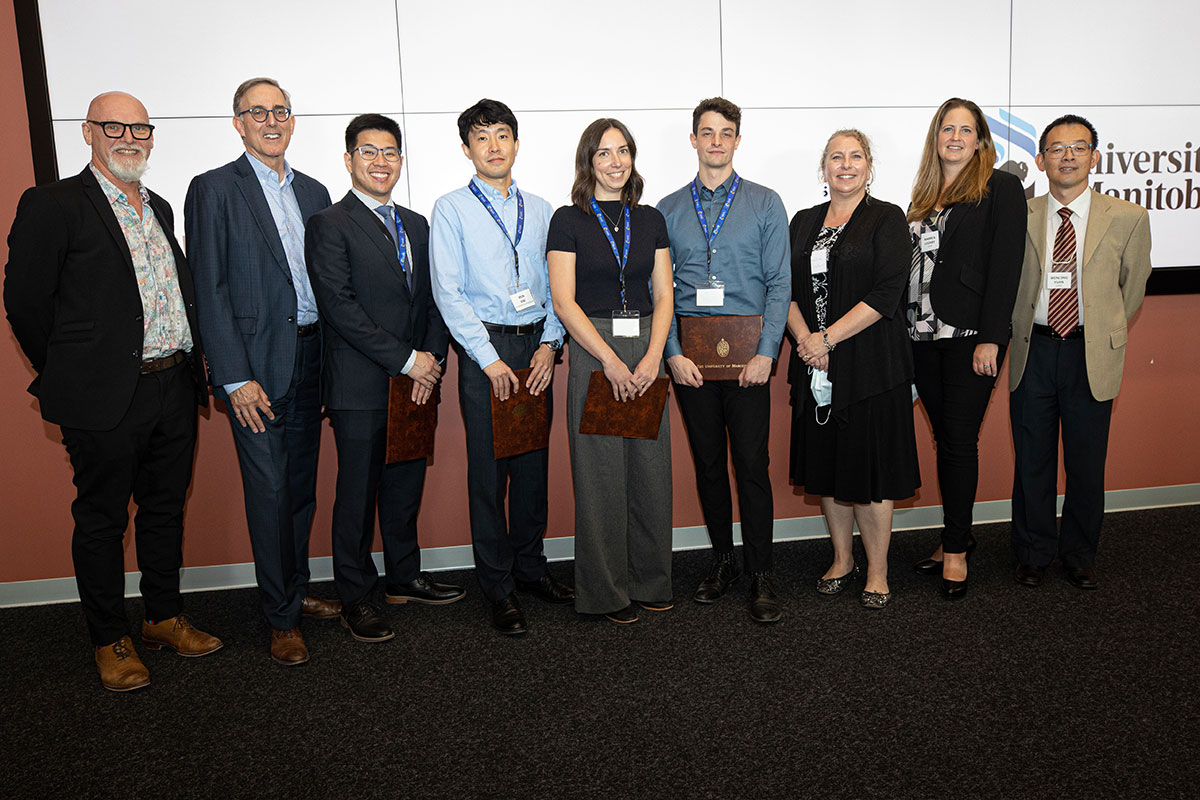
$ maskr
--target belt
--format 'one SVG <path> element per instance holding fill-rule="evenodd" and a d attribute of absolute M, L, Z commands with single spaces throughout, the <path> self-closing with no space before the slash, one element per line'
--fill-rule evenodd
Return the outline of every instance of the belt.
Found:
<path fill-rule="evenodd" d="M 319 330 L 319 322 L 315 322 L 305 325 L 301 325 L 297 327 L 297 336 L 301 338 L 316 334 Z"/>
<path fill-rule="evenodd" d="M 181 363 L 185 360 L 185 353 L 182 351 L 176 351 L 169 355 L 154 359 L 142 360 L 140 367 L 140 373 L 144 375 L 167 370 Z"/>
<path fill-rule="evenodd" d="M 1046 336 L 1053 339 L 1070 340 L 1084 337 L 1084 326 L 1078 325 L 1063 336 L 1049 326 L 1034 323 L 1033 328 L 1033 333 L 1039 335 Z"/>
<path fill-rule="evenodd" d="M 483 322 L 484 327 L 489 333 L 521 336 L 540 335 L 544 329 L 545 317 L 535 323 L 522 325 L 507 325 Z"/>

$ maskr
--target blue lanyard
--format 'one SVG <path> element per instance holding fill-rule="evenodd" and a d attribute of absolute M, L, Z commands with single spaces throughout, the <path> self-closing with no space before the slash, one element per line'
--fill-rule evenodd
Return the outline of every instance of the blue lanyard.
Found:
<path fill-rule="evenodd" d="M 405 229 L 398 213 L 395 208 L 392 208 L 390 213 L 396 232 L 396 249 L 398 258 L 400 263 L 401 271 L 407 275 L 407 268 L 406 257 L 407 249 Z"/>
<path fill-rule="evenodd" d="M 626 287 L 624 273 L 628 258 L 631 238 L 631 215 L 629 205 L 624 205 L 623 213 L 625 230 L 623 252 L 619 254 L 616 243 L 606 221 L 603 217 L 597 202 L 594 197 L 590 201 L 593 213 L 599 222 L 604 232 L 619 266 L 620 293 L 623 309 L 627 308 Z"/>
<path fill-rule="evenodd" d="M 488 200 L 472 180 L 467 186 L 476 197 L 485 207 L 501 230 L 511 246 L 514 260 L 514 269 L 517 275 L 519 284 L 519 258 L 517 249 L 523 233 L 524 211 L 523 198 L 519 190 L 515 190 L 518 205 L 516 233 L 515 240 L 510 236 L 501 218 Z"/>
<path fill-rule="evenodd" d="M 695 209 L 706 241 L 706 262 L 711 280 L 711 264 L 712 244 L 720 231 L 732 205 L 735 196 L 740 185 L 740 178 L 735 171 L 733 181 L 721 211 L 710 232 L 708 224 L 701 204 L 695 178 L 690 187 Z"/>

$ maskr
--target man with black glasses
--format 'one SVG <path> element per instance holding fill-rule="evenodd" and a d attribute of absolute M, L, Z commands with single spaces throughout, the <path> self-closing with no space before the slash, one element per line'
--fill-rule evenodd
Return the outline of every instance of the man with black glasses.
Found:
<path fill-rule="evenodd" d="M 320 374 L 321 341 L 317 307 L 306 270 L 304 248 L 305 223 L 314 213 L 330 205 L 329 193 L 319 182 L 292 169 L 284 158 L 295 124 L 287 93 L 271 78 L 252 78 L 237 88 L 233 100 L 233 124 L 247 151 L 231 163 L 192 179 L 185 202 L 186 246 L 195 272 L 200 329 L 211 344 L 207 357 L 214 393 L 226 402 L 242 474 L 247 520 L 264 610 L 271 627 L 271 656 L 280 665 L 301 665 L 309 658 L 298 624 L 301 616 L 330 618 L 340 615 L 340 604 L 308 596 L 308 542 L 315 505 L 317 456 L 321 430 Z"/>
<path fill-rule="evenodd" d="M 198 404 L 207 405 L 207 389 L 196 319 L 191 272 L 175 239 L 171 206 L 140 183 L 155 139 L 145 106 L 129 94 L 110 92 L 94 98 L 81 129 L 92 152 L 91 162 L 76 176 L 24 192 L 9 237 L 9 261 L 5 270 L 4 302 L 14 334 L 37 375 L 28 390 L 38 398 L 43 419 L 60 426 L 76 484 L 72 553 L 78 589 L 103 687 L 120 693 L 149 685 L 149 673 L 133 647 L 125 611 L 124 539 L 131 496 L 136 505 L 135 540 L 146 616 L 141 628 L 143 646 L 155 650 L 166 647 L 190 658 L 209 654 L 223 646 L 219 639 L 196 630 L 181 612 L 180 579 L 183 509 L 192 472 Z"/>

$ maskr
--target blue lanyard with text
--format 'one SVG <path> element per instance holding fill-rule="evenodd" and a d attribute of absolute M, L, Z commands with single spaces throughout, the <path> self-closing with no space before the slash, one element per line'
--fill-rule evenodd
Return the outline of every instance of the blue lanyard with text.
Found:
<path fill-rule="evenodd" d="M 590 202 L 593 213 L 599 222 L 604 232 L 619 266 L 620 293 L 623 309 L 627 308 L 626 287 L 624 275 L 629 253 L 631 237 L 631 217 L 629 205 L 624 205 L 623 213 L 625 230 L 623 252 L 619 253 L 616 243 L 606 221 L 603 217 L 597 202 L 593 196 Z"/>
<path fill-rule="evenodd" d="M 519 284 L 519 258 L 517 248 L 521 240 L 523 231 L 524 213 L 523 199 L 519 190 L 515 190 L 518 205 L 515 241 L 509 234 L 500 216 L 473 181 L 468 183 L 468 187 L 476 197 L 486 208 L 509 242 L 512 249 L 514 261 L 514 267 Z"/>
<path fill-rule="evenodd" d="M 391 215 L 396 232 L 396 249 L 402 272 L 407 275 L 407 266 L 406 257 L 407 249 L 405 229 L 398 213 L 395 208 L 391 208 Z"/>
<path fill-rule="evenodd" d="M 706 218 L 701 204 L 695 178 L 690 186 L 695 209 L 706 241 L 706 266 L 711 281 L 711 266 L 712 244 L 720 231 L 732 205 L 735 196 L 740 185 L 740 176 L 733 172 L 734 179 L 720 213 L 710 232 Z"/>

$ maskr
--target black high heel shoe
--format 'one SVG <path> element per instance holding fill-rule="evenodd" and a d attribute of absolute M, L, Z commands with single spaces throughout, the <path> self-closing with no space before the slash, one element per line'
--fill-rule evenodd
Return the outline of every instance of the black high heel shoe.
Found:
<path fill-rule="evenodd" d="M 940 575 L 942 571 L 943 561 L 928 558 L 914 564 L 914 569 L 917 573 L 925 575 Z M 969 539 L 965 551 L 968 558 L 975 549 L 977 543 L 972 534 Z"/>
<path fill-rule="evenodd" d="M 947 600 L 958 600 L 963 598 L 967 592 L 968 583 L 966 579 L 960 580 L 951 580 L 944 577 L 941 579 L 940 590 L 943 598 Z M 965 561 L 969 562 L 971 553 L 975 550 L 976 542 L 973 536 L 969 538 L 964 554 Z"/>

